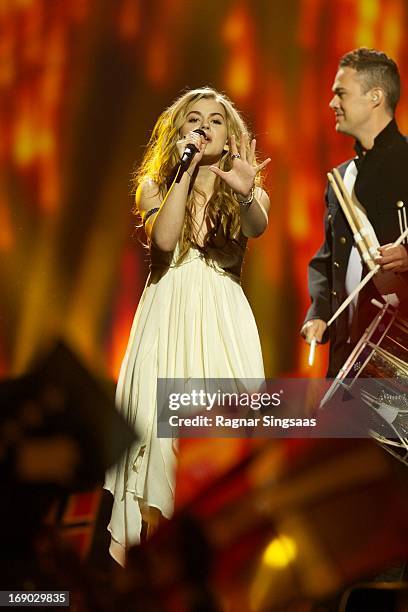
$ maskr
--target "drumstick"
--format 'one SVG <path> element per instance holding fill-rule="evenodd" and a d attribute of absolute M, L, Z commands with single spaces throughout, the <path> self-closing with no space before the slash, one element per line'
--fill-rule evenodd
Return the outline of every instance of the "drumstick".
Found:
<path fill-rule="evenodd" d="M 337 198 L 339 202 L 349 224 L 351 230 L 353 234 L 353 236 L 357 236 L 356 242 L 362 241 L 361 235 L 359 235 L 355 221 L 345 201 L 338 185 L 332 173 L 330 171 L 327 175 L 328 179 L 331 184 Z"/>
<path fill-rule="evenodd" d="M 313 367 L 315 354 L 316 342 L 317 342 L 315 337 L 313 337 L 310 344 L 310 349 L 309 353 L 308 364 L 311 368 L 312 365 Z"/>
<path fill-rule="evenodd" d="M 404 204 L 402 201 L 398 201 L 397 204 L 397 209 L 399 224 L 401 234 L 404 230 L 403 221 L 402 211 L 401 208 L 405 207 L 404 206 Z"/>
<path fill-rule="evenodd" d="M 374 275 L 378 272 L 380 268 L 380 264 L 376 264 L 375 268 L 369 272 L 355 288 L 352 292 L 342 304 L 327 323 L 328 328 L 335 320 L 347 307 L 354 298 L 361 290 Z M 400 245 L 408 235 L 408 227 L 393 244 L 392 246 L 395 247 Z"/>
<path fill-rule="evenodd" d="M 407 221 L 406 210 L 405 206 L 403 202 L 400 203 L 404 206 L 402 206 L 402 210 L 403 224 L 403 228 L 406 229 L 407 229 L 408 226 Z M 403 242 L 408 242 L 407 240 Z"/>
<path fill-rule="evenodd" d="M 374 266 L 373 261 L 365 244 L 363 238 L 356 225 L 354 216 L 352 215 L 349 207 L 346 203 L 338 184 L 332 173 L 327 174 L 328 179 L 331 184 L 333 189 L 352 232 L 355 243 L 363 260 L 371 270 Z"/>
<path fill-rule="evenodd" d="M 337 168 L 333 168 L 333 173 L 341 190 L 349 211 L 353 218 L 355 224 L 357 228 L 358 234 L 365 246 L 369 259 L 371 265 L 367 266 L 371 269 L 375 266 L 373 260 L 376 255 L 376 248 L 373 243 L 371 238 L 363 224 L 356 210 L 356 206 L 347 189 Z"/>
<path fill-rule="evenodd" d="M 348 216 L 352 218 L 353 225 L 357 233 L 358 231 L 358 227 L 359 221 L 355 213 L 354 208 L 354 204 L 350 197 L 346 187 L 340 174 L 337 168 L 333 168 L 333 174 L 335 179 L 338 186 L 341 190 L 343 201 L 347 208 Z M 360 240 L 364 240 L 363 235 L 359 234 L 361 236 Z"/>
<path fill-rule="evenodd" d="M 352 232 L 354 240 L 357 246 L 363 260 L 371 271 L 375 266 L 367 242 L 358 228 L 356 219 L 352 206 L 354 206 L 338 171 L 334 169 L 335 177 L 330 171 L 327 175 L 328 179 L 331 184 L 337 198 Z M 347 194 L 348 200 L 347 204 L 343 196 Z M 344 193 L 344 195 L 340 190 L 341 186 Z"/>

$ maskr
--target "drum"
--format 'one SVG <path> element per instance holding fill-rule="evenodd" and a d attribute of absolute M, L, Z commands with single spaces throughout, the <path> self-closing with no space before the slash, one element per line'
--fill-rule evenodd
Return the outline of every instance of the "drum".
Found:
<path fill-rule="evenodd" d="M 347 391 L 355 397 L 359 397 L 376 418 L 374 427 L 370 429 L 370 434 L 397 458 L 408 465 L 408 321 L 399 315 L 397 310 L 389 304 L 377 304 L 380 310 L 357 344 L 320 403 L 320 408 L 326 408 L 332 400 L 342 392 Z"/>

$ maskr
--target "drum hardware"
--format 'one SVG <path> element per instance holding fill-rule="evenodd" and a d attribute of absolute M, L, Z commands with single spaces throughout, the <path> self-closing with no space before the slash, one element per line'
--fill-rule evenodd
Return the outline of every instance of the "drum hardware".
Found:
<path fill-rule="evenodd" d="M 399 315 L 398 310 L 389 304 L 384 304 L 374 301 L 374 305 L 379 307 L 379 311 L 367 328 L 336 377 L 320 404 L 322 410 L 340 392 L 347 391 L 353 395 L 353 386 L 356 385 L 354 397 L 360 400 L 379 417 L 376 428 L 369 427 L 367 433 L 386 450 L 407 466 L 408 463 L 408 321 Z"/>

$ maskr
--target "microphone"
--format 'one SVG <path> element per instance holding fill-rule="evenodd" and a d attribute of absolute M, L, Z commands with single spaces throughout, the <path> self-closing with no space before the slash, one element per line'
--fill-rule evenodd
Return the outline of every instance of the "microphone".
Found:
<path fill-rule="evenodd" d="M 172 183 L 179 183 L 184 173 L 188 168 L 194 156 L 198 151 L 197 147 L 191 143 L 186 146 L 186 147 L 180 160 L 170 174 L 166 181 L 168 187 L 170 190 Z M 205 131 L 200 128 L 194 130 L 194 132 L 206 137 Z"/>
<path fill-rule="evenodd" d="M 194 156 L 198 151 L 197 147 L 192 143 L 187 145 L 185 150 L 181 158 L 180 165 L 184 172 L 189 166 Z M 201 135 L 205 137 L 206 135 L 203 129 L 199 128 L 194 130 L 194 132 Z"/>

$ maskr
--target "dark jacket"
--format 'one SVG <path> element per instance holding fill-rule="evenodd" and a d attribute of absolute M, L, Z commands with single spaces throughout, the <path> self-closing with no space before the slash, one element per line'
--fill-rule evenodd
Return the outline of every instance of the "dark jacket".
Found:
<path fill-rule="evenodd" d="M 400 233 L 396 203 L 401 200 L 408 206 L 408 142 L 399 132 L 394 120 L 376 137 L 373 149 L 356 160 L 358 173 L 354 189 L 359 200 L 364 206 L 379 241 L 382 245 L 395 241 Z M 317 318 L 328 321 L 347 296 L 345 290 L 345 281 L 348 263 L 353 241 L 350 229 L 332 188 L 329 184 L 325 196 L 327 209 L 325 216 L 325 239 L 321 247 L 309 264 L 308 279 L 312 303 L 306 315 L 305 322 Z M 348 310 L 346 309 L 329 329 L 323 341 L 330 339 L 330 352 L 328 376 L 335 376 L 350 352 L 353 345 L 346 342 L 350 334 L 348 323 Z M 371 303 L 371 298 L 375 297 L 381 301 L 381 296 L 371 281 L 359 295 L 355 341 L 360 336 L 378 311 Z M 350 160 L 337 167 L 343 177 Z M 401 307 L 404 313 L 408 306 L 404 304 Z M 404 273 L 403 277 L 408 281 L 408 274 Z"/>

